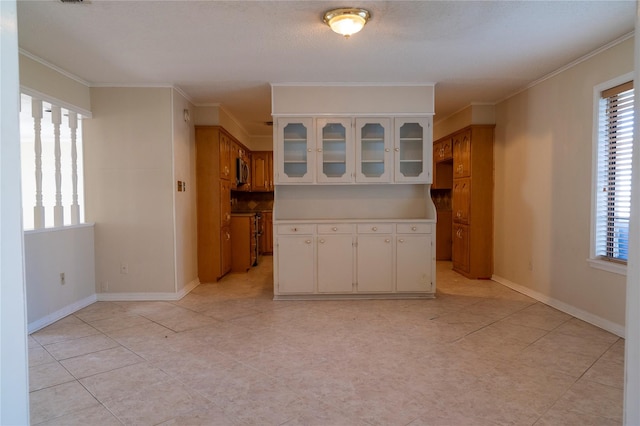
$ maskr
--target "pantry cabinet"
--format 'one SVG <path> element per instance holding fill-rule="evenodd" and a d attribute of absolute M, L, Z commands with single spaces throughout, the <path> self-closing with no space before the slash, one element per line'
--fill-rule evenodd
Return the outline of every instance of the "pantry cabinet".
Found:
<path fill-rule="evenodd" d="M 493 273 L 493 125 L 473 125 L 451 135 L 453 151 L 452 232 L 452 261 L 454 270 L 472 279 L 490 279 Z"/>

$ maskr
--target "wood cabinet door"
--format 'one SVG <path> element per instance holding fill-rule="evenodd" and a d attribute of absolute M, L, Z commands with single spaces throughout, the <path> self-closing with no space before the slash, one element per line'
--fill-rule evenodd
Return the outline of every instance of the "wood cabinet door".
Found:
<path fill-rule="evenodd" d="M 354 257 L 353 250 L 353 239 L 352 235 L 319 235 L 317 238 L 318 262 L 318 271 L 317 275 L 318 285 L 318 292 L 333 293 L 349 293 L 353 291 L 353 261 Z"/>
<path fill-rule="evenodd" d="M 221 239 L 220 241 L 221 247 L 220 251 L 221 255 L 220 259 L 221 269 L 221 276 L 222 276 L 231 271 L 231 231 L 229 226 L 221 228 Z"/>
<path fill-rule="evenodd" d="M 469 272 L 470 264 L 470 246 L 469 229 L 468 225 L 454 223 L 453 228 L 452 257 L 453 269 L 465 272 Z"/>
<path fill-rule="evenodd" d="M 433 157 L 435 163 L 452 159 L 452 138 L 447 138 L 438 142 L 434 144 L 433 151 Z"/>
<path fill-rule="evenodd" d="M 471 178 L 463 178 L 461 179 L 454 179 L 453 197 L 452 201 L 453 221 L 459 223 L 469 224 L 470 214 L 470 210 Z"/>
<path fill-rule="evenodd" d="M 392 235 L 359 235 L 357 249 L 357 291 L 361 293 L 384 292 L 392 292 L 394 287 L 393 272 L 393 239 Z"/>
<path fill-rule="evenodd" d="M 315 255 L 313 242 L 315 238 L 311 235 L 287 235 L 287 236 L 277 236 L 278 281 L 277 286 L 279 293 L 313 293 L 315 288 L 314 271 Z"/>
<path fill-rule="evenodd" d="M 272 162 L 273 153 L 269 151 L 252 152 L 252 191 L 265 192 L 273 190 L 271 186 L 273 181 Z"/>
<path fill-rule="evenodd" d="M 412 235 L 397 234 L 396 239 L 396 290 L 399 292 L 422 292 L 432 290 L 432 234 Z"/>
<path fill-rule="evenodd" d="M 221 227 L 230 226 L 231 220 L 231 182 L 222 180 L 220 182 L 220 213 Z"/>
<path fill-rule="evenodd" d="M 220 132 L 219 139 L 219 149 L 220 179 L 230 180 L 232 170 L 231 163 L 231 153 L 232 149 L 231 144 L 231 140 L 228 135 L 223 132 Z"/>
<path fill-rule="evenodd" d="M 471 176 L 471 135 L 470 131 L 466 131 L 453 136 L 453 150 L 454 172 L 454 178 L 467 177 Z"/>

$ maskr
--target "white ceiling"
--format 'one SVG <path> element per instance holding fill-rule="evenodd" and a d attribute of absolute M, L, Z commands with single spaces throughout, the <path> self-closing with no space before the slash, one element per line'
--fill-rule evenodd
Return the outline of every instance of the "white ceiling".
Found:
<path fill-rule="evenodd" d="M 270 83 L 353 83 L 436 83 L 436 119 L 443 118 L 472 103 L 494 103 L 522 89 L 532 82 L 585 55 L 633 31 L 636 1 L 240 1 L 88 1 L 72 4 L 54 0 L 40 1 L 18 1 L 18 28 L 20 48 L 95 85 L 176 85 L 197 105 L 220 104 L 242 123 L 250 135 L 271 135 L 272 129 L 263 123 L 270 120 Z M 372 19 L 361 32 L 347 40 L 332 32 L 321 20 L 324 11 L 337 7 L 364 7 L 371 11 Z"/>

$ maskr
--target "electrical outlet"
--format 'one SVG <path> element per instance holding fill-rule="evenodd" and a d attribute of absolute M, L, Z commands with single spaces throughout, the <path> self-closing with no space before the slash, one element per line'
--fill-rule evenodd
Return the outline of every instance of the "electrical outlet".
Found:
<path fill-rule="evenodd" d="M 60 274 L 60 283 L 61 285 L 65 285 L 66 281 L 65 280 L 65 273 L 63 272 L 61 273 Z"/>
<path fill-rule="evenodd" d="M 120 273 L 123 274 L 128 274 L 128 265 L 124 263 L 122 263 L 120 267 Z"/>

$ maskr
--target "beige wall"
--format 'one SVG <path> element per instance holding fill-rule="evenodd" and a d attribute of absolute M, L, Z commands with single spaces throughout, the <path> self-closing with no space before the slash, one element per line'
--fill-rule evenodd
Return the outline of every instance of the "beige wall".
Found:
<path fill-rule="evenodd" d="M 91 111 L 90 92 L 89 87 L 21 53 L 19 56 L 20 74 L 20 83 L 21 87 L 46 95 L 48 101 L 55 99 L 60 106 L 85 113 Z"/>
<path fill-rule="evenodd" d="M 495 105 L 483 105 L 475 104 L 469 106 L 448 117 L 442 119 L 438 119 L 434 124 L 433 140 L 436 141 L 441 138 L 451 134 L 463 128 L 473 124 L 479 125 L 484 124 L 495 124 Z"/>
<path fill-rule="evenodd" d="M 589 258 L 591 213 L 593 100 L 594 86 L 633 70 L 633 40 L 629 39 L 497 105 L 494 158 L 495 164 L 494 269 L 496 278 L 513 283 L 557 305 L 563 305 L 606 328 L 619 331 L 625 322 L 625 277 L 589 267 L 585 259 Z"/>
<path fill-rule="evenodd" d="M 86 220 L 96 222 L 95 231 L 96 280 L 99 293 L 175 293 L 174 232 L 174 213 L 173 198 L 174 186 L 172 149 L 172 88 L 91 88 L 91 97 L 93 118 L 84 121 L 84 136 L 86 204 Z M 121 264 L 128 265 L 128 274 L 121 273 Z"/>
<path fill-rule="evenodd" d="M 212 106 L 199 106 L 195 107 L 195 114 L 194 125 L 215 125 L 220 126 L 233 135 L 233 136 L 250 150 L 257 150 L 251 147 L 251 138 L 245 130 L 232 115 L 221 106 Z"/>
<path fill-rule="evenodd" d="M 192 285 L 197 283 L 198 276 L 197 269 L 197 222 L 196 199 L 195 148 L 195 134 L 192 120 L 184 121 L 184 109 L 189 110 L 192 117 L 194 108 L 177 90 L 172 90 L 173 112 L 173 158 L 175 221 L 175 238 L 176 244 L 175 248 L 176 266 L 176 290 L 180 292 Z M 186 183 L 186 191 L 177 192 L 177 181 L 182 181 Z"/>

